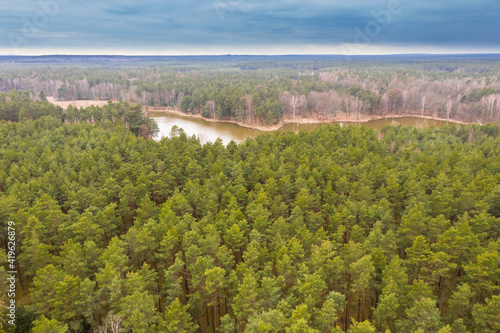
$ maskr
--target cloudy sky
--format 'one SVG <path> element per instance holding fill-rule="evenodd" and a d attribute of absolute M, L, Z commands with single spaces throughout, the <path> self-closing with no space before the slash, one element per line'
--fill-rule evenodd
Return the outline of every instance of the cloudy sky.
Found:
<path fill-rule="evenodd" d="M 166 54 L 346 54 L 500 52 L 500 1 L 496 0 L 253 0 L 140 0 L 19 0 L 0 2 L 0 54 Z"/>

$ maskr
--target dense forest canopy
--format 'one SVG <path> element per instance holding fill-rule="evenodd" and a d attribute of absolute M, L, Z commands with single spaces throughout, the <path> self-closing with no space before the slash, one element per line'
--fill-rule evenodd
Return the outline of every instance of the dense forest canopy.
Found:
<path fill-rule="evenodd" d="M 60 100 L 119 100 L 151 106 L 178 108 L 187 113 L 196 113 L 208 118 L 223 120 L 235 120 L 243 124 L 266 125 L 297 117 L 331 120 L 340 115 L 355 119 L 373 115 L 417 115 L 459 120 L 469 122 L 500 122 L 500 55 L 453 55 L 443 56 L 421 55 L 395 56 L 228 56 L 160 57 L 64 56 L 29 57 L 0 57 L 0 90 L 25 89 L 55 97 Z"/>
<path fill-rule="evenodd" d="M 9 122 L 26 121 L 39 119 L 45 116 L 50 116 L 67 123 L 87 122 L 93 124 L 100 121 L 123 122 L 132 133 L 139 135 L 145 138 L 155 137 L 158 133 L 159 129 L 155 121 L 148 117 L 142 106 L 138 105 L 131 105 L 125 102 L 119 103 L 114 103 L 110 102 L 104 107 L 96 107 L 92 106 L 85 108 L 77 108 L 71 105 L 64 111 L 59 107 L 48 102 L 43 91 L 36 97 L 31 91 L 19 91 L 13 90 L 8 93 L 0 92 L 0 121 L 4 120 Z"/>
<path fill-rule="evenodd" d="M 224 146 L 220 141 L 204 144 L 180 130 L 159 142 L 148 139 L 136 124 L 149 124 L 141 108 L 124 103 L 64 111 L 25 91 L 0 94 L 0 201 L 0 222 L 5 231 L 9 220 L 16 223 L 20 289 L 24 294 L 18 313 L 18 332 L 131 332 L 498 332 L 500 319 L 500 128 L 499 124 L 450 126 L 423 129 L 389 126 L 380 131 L 359 127 L 323 126 L 309 133 L 279 132 Z M 5 298 L 5 270 L 0 267 L 1 295 Z M 178 82 L 198 81 L 193 73 L 184 79 L 177 73 Z M 350 88 L 349 94 L 363 94 L 364 88 Z M 7 236 L 2 232 L 2 248 L 6 248 Z"/>

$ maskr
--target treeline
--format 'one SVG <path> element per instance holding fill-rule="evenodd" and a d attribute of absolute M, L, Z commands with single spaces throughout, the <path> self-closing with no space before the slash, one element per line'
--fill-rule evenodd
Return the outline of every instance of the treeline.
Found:
<path fill-rule="evenodd" d="M 145 138 L 155 137 L 159 131 L 158 126 L 154 120 L 149 118 L 141 105 L 131 105 L 125 102 L 117 103 L 109 103 L 103 107 L 98 107 L 92 106 L 79 109 L 70 105 L 65 112 L 59 107 L 48 102 L 44 93 L 41 91 L 37 97 L 31 91 L 18 91 L 14 90 L 8 93 L 0 92 L 0 120 L 12 122 L 35 120 L 45 117 L 52 117 L 64 122 L 74 123 L 85 122 L 93 124 L 102 121 L 109 121 L 113 122 L 120 121 L 126 124 L 130 131 L 136 135 Z"/>
<path fill-rule="evenodd" d="M 378 132 L 362 127 L 324 126 L 310 133 L 281 132 L 223 146 L 221 142 L 203 144 L 182 132 L 158 142 L 134 136 L 121 122 L 63 123 L 55 118 L 45 117 L 38 120 L 13 123 L 0 122 L 0 220 L 5 231 L 7 221 L 15 221 L 22 290 L 30 299 L 18 311 L 23 329 L 35 332 L 343 332 L 499 332 L 500 300 L 500 148 L 500 125 L 464 126 L 422 129 L 389 126 Z M 7 239 L 4 232 L 0 241 L 5 249 Z M 5 281 L 5 271 L 0 271 L 0 281 Z"/>
<path fill-rule="evenodd" d="M 43 92 L 60 100 L 90 99 L 99 100 L 120 100 L 150 106 L 180 108 L 183 112 L 200 114 L 205 117 L 223 120 L 235 120 L 243 124 L 260 125 L 274 124 L 286 118 L 304 117 L 329 120 L 341 115 L 356 119 L 371 115 L 419 115 L 474 122 L 500 122 L 500 68 L 497 62 L 488 59 L 434 58 L 386 58 L 380 57 L 365 62 L 317 59 L 318 64 L 298 61 L 296 67 L 291 59 L 255 62 L 219 62 L 215 61 L 142 63 L 136 62 L 110 69 L 106 66 L 82 67 L 53 66 L 48 69 L 30 68 L 6 67 L 0 77 L 0 90 L 23 89 L 32 90 L 36 93 Z"/>
<path fill-rule="evenodd" d="M 11 91 L 10 93 L 0 92 L 0 120 L 6 120 L 4 121 L 14 122 L 39 119 L 45 116 L 55 117 L 62 120 L 63 113 L 62 109 L 48 102 L 47 101 L 43 93 L 40 93 L 40 98 L 35 101 L 36 98 L 32 92 L 26 91 Z"/>

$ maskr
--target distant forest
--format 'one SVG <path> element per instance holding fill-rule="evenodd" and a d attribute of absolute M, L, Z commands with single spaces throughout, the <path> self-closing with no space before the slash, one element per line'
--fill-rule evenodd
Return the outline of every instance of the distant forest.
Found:
<path fill-rule="evenodd" d="M 0 90 L 32 90 L 36 96 L 41 92 L 60 100 L 113 100 L 158 107 L 175 107 L 187 113 L 200 114 L 204 117 L 223 120 L 232 120 L 249 125 L 268 125 L 299 117 L 330 121 L 341 115 L 354 119 L 372 115 L 419 115 L 470 122 L 500 122 L 500 55 L 431 56 L 427 55 L 354 57 L 338 56 L 229 56 L 156 57 L 66 56 L 26 57 L 0 57 Z"/>
<path fill-rule="evenodd" d="M 9 220 L 15 222 L 18 278 L 16 328 L 3 323 L 0 329 L 9 332 L 56 333 L 79 332 L 114 333 L 122 332 L 215 333 L 253 332 L 318 333 L 344 332 L 353 333 L 395 332 L 408 333 L 499 333 L 500 329 L 500 125 L 457 125 L 423 129 L 389 126 L 377 131 L 363 127 L 321 126 L 310 133 L 277 132 L 225 146 L 219 141 L 203 144 L 179 130 L 157 142 L 148 138 L 156 131 L 140 108 L 125 102 L 65 111 L 44 101 L 43 93 L 31 100 L 29 92 L 0 93 L 0 111 L 14 118 L 0 121 L 0 226 L 6 232 Z M 4 267 L 0 267 L 0 318 L 5 318 L 8 286 Z M 7 232 L 0 233 L 0 263 L 7 264 Z"/>

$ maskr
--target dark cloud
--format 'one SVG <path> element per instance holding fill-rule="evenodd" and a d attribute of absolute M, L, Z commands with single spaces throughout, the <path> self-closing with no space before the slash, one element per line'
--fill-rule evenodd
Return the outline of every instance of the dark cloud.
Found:
<path fill-rule="evenodd" d="M 46 21 L 38 21 L 37 33 L 26 39 L 21 48 L 57 49 L 86 48 L 105 51 L 110 48 L 155 50 L 186 49 L 200 48 L 212 45 L 232 47 L 244 46 L 311 45 L 326 47 L 356 42 L 356 33 L 370 31 L 369 41 L 370 45 L 427 47 L 492 48 L 500 49 L 500 2 L 496 0 L 400 0 L 400 12 L 392 13 L 388 24 L 377 28 L 374 13 L 387 13 L 391 3 L 399 0 L 328 0 L 312 0 L 308 2 L 291 0 L 264 1 L 260 0 L 189 0 L 183 1 L 143 0 L 139 2 L 130 0 L 64 0 L 48 17 Z M 12 36 L 24 36 L 26 25 L 34 22 L 34 17 L 44 12 L 41 4 L 60 0 L 22 0 L 0 5 L 0 31 L 4 37 L 0 39 L 0 48 L 5 54 L 12 45 Z"/>
<path fill-rule="evenodd" d="M 129 15 L 139 16 L 145 13 L 146 9 L 146 7 L 142 6 L 119 6 L 117 7 L 112 7 L 106 10 L 106 12 L 112 15 L 121 16 L 131 16 Z"/>

